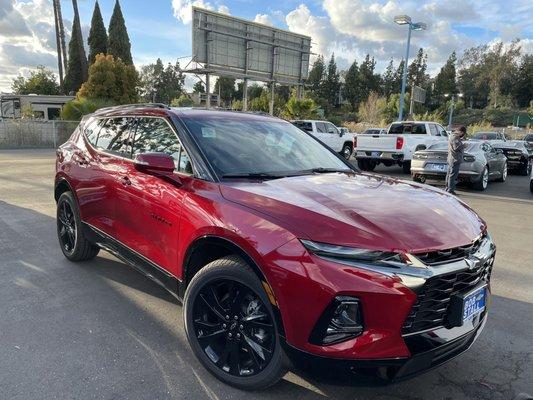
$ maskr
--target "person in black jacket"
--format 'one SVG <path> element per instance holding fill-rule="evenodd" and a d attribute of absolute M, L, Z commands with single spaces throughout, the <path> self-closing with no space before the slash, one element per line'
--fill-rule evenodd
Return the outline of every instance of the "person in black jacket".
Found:
<path fill-rule="evenodd" d="M 463 162 L 464 149 L 464 145 L 463 141 L 466 136 L 466 128 L 462 126 L 455 130 L 454 130 L 449 140 L 448 149 L 448 158 L 447 156 L 448 169 L 446 179 L 446 191 L 455 195 L 455 189 L 457 182 L 461 163 Z"/>

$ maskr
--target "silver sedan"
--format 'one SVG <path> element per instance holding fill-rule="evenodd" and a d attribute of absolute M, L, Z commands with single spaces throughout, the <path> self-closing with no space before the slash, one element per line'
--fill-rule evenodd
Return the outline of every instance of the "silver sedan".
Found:
<path fill-rule="evenodd" d="M 502 150 L 493 148 L 487 141 L 465 141 L 465 147 L 464 158 L 460 168 L 459 177 L 459 182 L 470 184 L 477 190 L 485 190 L 490 180 L 506 181 L 507 175 L 507 160 Z M 414 153 L 411 166 L 411 174 L 414 181 L 420 182 L 424 182 L 428 179 L 434 179 L 441 180 L 445 179 L 448 167 L 447 162 L 448 142 L 434 144 L 424 150 L 419 150 Z"/>

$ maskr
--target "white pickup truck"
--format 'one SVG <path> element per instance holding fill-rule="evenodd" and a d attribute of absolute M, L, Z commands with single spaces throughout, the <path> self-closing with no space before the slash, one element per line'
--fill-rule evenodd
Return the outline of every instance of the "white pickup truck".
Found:
<path fill-rule="evenodd" d="M 341 154 L 345 159 L 349 159 L 353 150 L 353 135 L 346 133 L 345 128 L 339 128 L 330 122 L 326 121 L 310 120 L 294 120 L 296 121 L 291 121 L 293 125 L 311 134 L 335 151 Z"/>
<path fill-rule="evenodd" d="M 448 135 L 445 129 L 439 123 L 424 121 L 403 121 L 391 123 L 386 134 L 360 134 L 354 139 L 355 155 L 358 165 L 361 170 L 372 170 L 379 164 L 383 164 L 386 166 L 398 165 L 402 166 L 404 173 L 410 173 L 411 161 L 413 153 L 418 150 L 422 150 L 437 142 L 448 140 Z"/>

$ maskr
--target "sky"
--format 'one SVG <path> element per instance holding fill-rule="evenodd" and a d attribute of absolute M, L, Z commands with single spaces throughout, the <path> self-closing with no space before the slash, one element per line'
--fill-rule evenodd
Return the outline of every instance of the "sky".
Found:
<path fill-rule="evenodd" d="M 405 52 L 406 28 L 393 23 L 394 15 L 407 14 L 414 20 L 428 23 L 428 31 L 413 32 L 411 47 L 412 56 L 420 46 L 428 53 L 428 71 L 433 75 L 437 73 L 453 50 L 460 54 L 468 47 L 501 40 L 507 42 L 520 37 L 524 53 L 533 53 L 533 0 L 432 0 L 406 1 L 396 0 L 380 1 L 358 0 L 275 0 L 265 1 L 241 0 L 120 0 L 132 46 L 132 56 L 137 67 L 154 62 L 159 57 L 165 62 L 174 62 L 179 58 L 183 67 L 191 57 L 191 4 L 311 36 L 313 54 L 323 54 L 327 59 L 334 53 L 340 69 L 347 69 L 354 59 L 360 62 L 367 52 L 376 59 L 378 71 L 383 71 L 391 57 L 398 64 Z M 41 64 L 57 72 L 57 64 L 52 0 L 0 0 L 0 92 L 9 92 L 12 80 L 20 74 L 25 75 L 34 67 Z M 82 29 L 86 41 L 95 0 L 78 0 Z M 69 36 L 72 23 L 72 3 L 68 0 L 61 0 L 65 29 Z M 115 0 L 99 0 L 105 24 L 109 23 Z M 192 85 L 193 79 L 187 79 L 187 86 Z"/>

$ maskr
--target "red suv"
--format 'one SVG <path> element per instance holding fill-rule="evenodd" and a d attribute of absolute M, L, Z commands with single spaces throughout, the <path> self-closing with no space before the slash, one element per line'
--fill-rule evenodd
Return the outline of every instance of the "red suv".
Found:
<path fill-rule="evenodd" d="M 423 185 L 359 172 L 331 149 L 288 122 L 267 116 L 221 111 L 170 108 L 160 105 L 135 105 L 104 109 L 84 118 L 70 139 L 57 150 L 55 189 L 58 237 L 63 254 L 72 262 L 93 259 L 103 248 L 147 275 L 183 301 L 185 327 L 192 350 L 207 369 L 224 382 L 245 389 L 262 389 L 278 381 L 290 363 L 351 371 L 355 375 L 377 374 L 383 381 L 408 377 L 443 363 L 469 348 L 481 331 L 486 319 L 490 276 L 496 250 L 483 221 L 466 204 L 440 190 Z"/>

